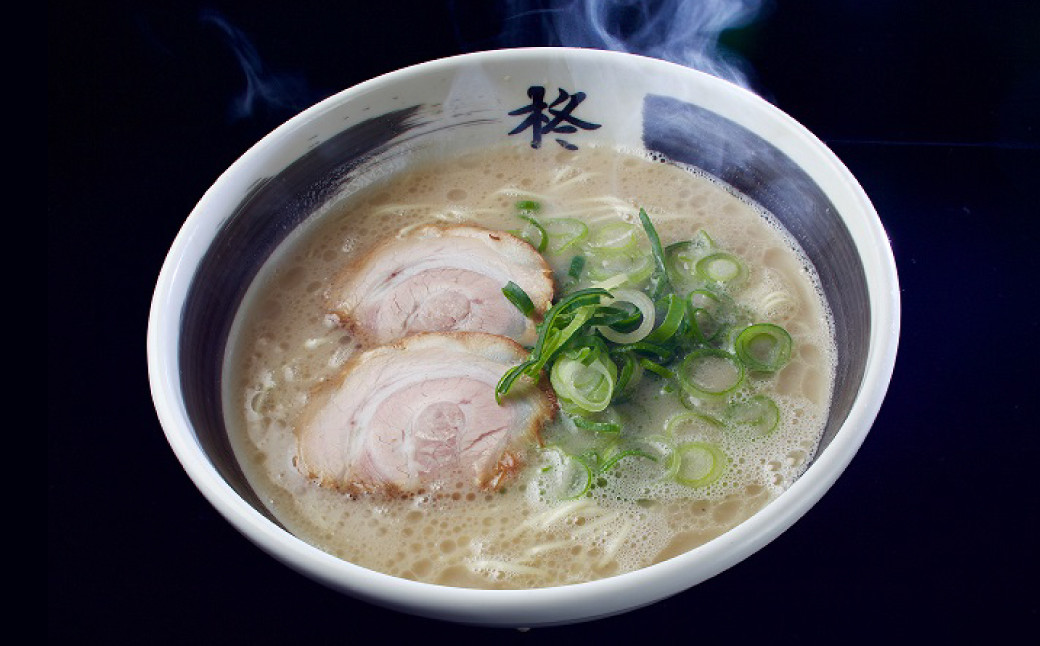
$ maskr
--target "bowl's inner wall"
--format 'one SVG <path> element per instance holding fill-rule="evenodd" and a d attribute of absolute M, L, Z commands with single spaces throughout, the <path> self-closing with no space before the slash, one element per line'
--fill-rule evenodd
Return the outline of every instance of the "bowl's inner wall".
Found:
<path fill-rule="evenodd" d="M 260 268 L 291 231 L 339 191 L 366 162 L 393 148 L 408 133 L 423 124 L 417 117 L 423 106 L 413 106 L 359 123 L 326 140 L 273 177 L 257 182 L 221 229 L 197 269 L 182 312 L 180 358 L 182 387 L 187 411 L 199 441 L 216 468 L 235 491 L 259 511 L 275 521 L 253 491 L 234 457 L 223 418 L 221 376 L 229 333 L 239 305 Z M 863 376 L 869 338 L 869 303 L 864 272 L 851 238 L 832 203 L 805 171 L 769 142 L 724 117 L 694 105 L 663 96 L 647 96 L 644 105 L 644 147 L 677 162 L 698 167 L 719 178 L 772 212 L 798 241 L 818 271 L 835 320 L 839 362 L 834 401 L 820 450 L 828 444 L 847 416 Z M 433 129 L 431 136 L 451 136 L 451 131 L 468 123 L 458 123 L 443 129 Z"/>

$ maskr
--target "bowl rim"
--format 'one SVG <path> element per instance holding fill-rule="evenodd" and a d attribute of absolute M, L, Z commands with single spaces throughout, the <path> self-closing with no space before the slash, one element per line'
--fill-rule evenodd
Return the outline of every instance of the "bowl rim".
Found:
<path fill-rule="evenodd" d="M 230 165 L 206 191 L 179 229 L 159 273 L 149 312 L 146 349 L 151 395 L 163 432 L 180 463 L 202 494 L 234 527 L 274 557 L 329 586 L 368 601 L 423 616 L 476 624 L 526 626 L 581 621 L 631 610 L 679 593 L 733 566 L 776 538 L 810 509 L 836 481 L 860 447 L 875 420 L 890 383 L 898 346 L 900 319 L 900 299 L 896 267 L 889 239 L 871 202 L 853 175 L 826 145 L 794 119 L 754 93 L 729 82 L 677 64 L 623 52 L 561 47 L 534 47 L 473 52 L 420 63 L 377 76 L 339 92 L 297 114 L 262 138 Z M 458 588 L 403 579 L 358 566 L 321 551 L 281 528 L 240 497 L 218 472 L 200 445 L 183 403 L 178 364 L 180 314 L 189 289 L 194 269 L 228 213 L 218 207 L 229 196 L 243 195 L 270 150 L 306 124 L 372 88 L 479 62 L 535 61 L 563 56 L 578 62 L 635 62 L 659 73 L 685 75 L 753 109 L 747 112 L 789 135 L 782 150 L 808 172 L 837 206 L 864 264 L 871 309 L 871 333 L 861 386 L 844 423 L 802 476 L 763 509 L 714 540 L 668 560 L 624 574 L 576 584 L 521 590 L 497 590 Z M 740 121 L 743 126 L 759 133 L 763 126 Z M 852 223 L 844 216 L 854 211 L 858 215 Z"/>

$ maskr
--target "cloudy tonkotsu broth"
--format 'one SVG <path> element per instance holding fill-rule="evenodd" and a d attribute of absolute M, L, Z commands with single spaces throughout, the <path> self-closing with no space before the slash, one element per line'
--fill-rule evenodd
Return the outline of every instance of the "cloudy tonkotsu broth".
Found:
<path fill-rule="evenodd" d="M 808 465 L 821 435 L 831 395 L 834 355 L 829 315 L 806 259 L 770 217 L 709 179 L 665 163 L 598 147 L 572 151 L 510 147 L 417 167 L 370 186 L 324 216 L 277 255 L 254 285 L 238 318 L 228 355 L 225 399 L 233 446 L 250 482 L 275 517 L 301 539 L 350 562 L 396 576 L 452 586 L 488 588 L 525 588 L 577 583 L 645 567 L 705 543 L 743 521 L 785 490 Z M 794 339 L 790 362 L 774 376 L 759 377 L 755 385 L 779 405 L 781 423 L 772 435 L 752 440 L 688 419 L 670 430 L 692 441 L 708 438 L 729 457 L 726 473 L 708 486 L 692 488 L 658 476 L 650 460 L 630 459 L 597 480 L 589 495 L 563 500 L 553 494 L 553 452 L 531 449 L 526 470 L 495 493 L 466 487 L 400 498 L 378 495 L 350 495 L 311 483 L 297 470 L 294 425 L 315 386 L 335 376 L 361 345 L 329 316 L 324 296 L 333 278 L 349 260 L 405 229 L 425 224 L 465 223 L 498 230 L 521 230 L 514 203 L 525 199 L 538 200 L 544 217 L 567 216 L 595 222 L 618 217 L 634 223 L 640 206 L 650 215 L 664 244 L 689 239 L 704 228 L 719 246 L 743 258 L 751 270 L 747 284 L 734 298 L 760 321 L 781 324 Z M 679 394 L 651 376 L 641 380 L 638 392 L 618 408 L 625 421 L 625 434 L 644 437 L 647 451 L 653 451 L 669 419 L 687 411 Z M 576 431 L 561 414 L 541 433 L 548 446 L 562 443 Z M 566 274 L 568 257 L 550 257 L 558 283 Z"/>

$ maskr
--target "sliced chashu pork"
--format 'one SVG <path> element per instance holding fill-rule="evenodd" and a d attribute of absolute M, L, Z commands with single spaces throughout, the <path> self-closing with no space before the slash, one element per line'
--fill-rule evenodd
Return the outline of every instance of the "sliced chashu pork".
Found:
<path fill-rule="evenodd" d="M 521 362 L 527 353 L 509 338 L 482 333 L 422 333 L 362 353 L 349 361 L 337 383 L 331 384 L 312 398 L 297 427 L 299 469 L 325 486 L 355 493 L 378 491 L 409 494 L 436 484 L 451 485 L 459 482 L 485 489 L 494 489 L 522 466 L 525 451 L 540 442 L 539 430 L 552 415 L 555 407 L 548 391 L 527 384 L 503 399 L 501 406 L 495 399 L 495 386 L 508 368 Z"/>
<path fill-rule="evenodd" d="M 533 318 L 537 320 L 551 304 L 553 293 L 552 272 L 542 256 L 529 244 L 507 233 L 468 226 L 443 227 L 425 226 L 387 241 L 344 269 L 334 282 L 329 292 L 329 307 L 342 323 L 368 344 L 382 344 L 419 332 L 479 331 L 507 336 L 525 345 L 531 345 L 536 337 L 535 322 L 521 313 L 501 292 L 510 280 L 527 292 L 535 308 Z"/>

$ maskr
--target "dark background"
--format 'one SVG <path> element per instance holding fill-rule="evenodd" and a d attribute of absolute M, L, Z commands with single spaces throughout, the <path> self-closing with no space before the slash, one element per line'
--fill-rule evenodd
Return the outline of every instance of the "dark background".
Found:
<path fill-rule="evenodd" d="M 166 251 L 193 205 L 222 171 L 259 138 L 304 107 L 367 78 L 424 60 L 508 45 L 559 44 L 536 29 L 541 19 L 493 2 L 214 2 L 208 3 L 51 3 L 49 7 L 49 172 L 48 631 L 51 641 L 122 643 L 348 643 L 363 639 L 528 641 L 550 639 L 575 644 L 609 643 L 612 637 L 662 644 L 903 642 L 908 639 L 961 642 L 976 636 L 995 644 L 1034 634 L 1040 617 L 1037 484 L 1040 455 L 1037 374 L 1040 340 L 1037 321 L 1040 159 L 1040 2 L 974 1 L 819 0 L 772 3 L 752 25 L 723 34 L 723 42 L 748 61 L 753 88 L 823 139 L 856 175 L 872 199 L 891 238 L 901 278 L 903 318 L 900 352 L 888 397 L 864 446 L 837 484 L 803 519 L 759 553 L 702 585 L 648 608 L 598 622 L 527 632 L 455 626 L 395 613 L 336 594 L 270 559 L 221 519 L 184 473 L 166 442 L 151 404 L 146 375 L 145 332 L 151 292 Z"/>

